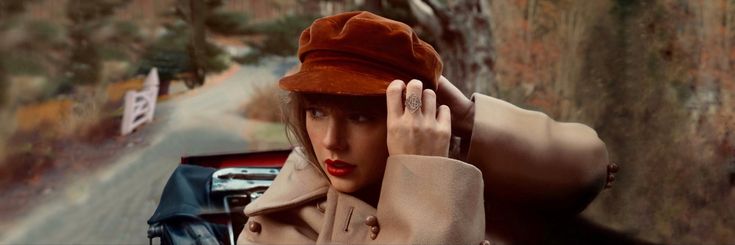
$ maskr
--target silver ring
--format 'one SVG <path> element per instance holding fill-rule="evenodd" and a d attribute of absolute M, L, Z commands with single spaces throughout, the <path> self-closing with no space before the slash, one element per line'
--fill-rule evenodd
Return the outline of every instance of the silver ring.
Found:
<path fill-rule="evenodd" d="M 407 109 L 412 113 L 416 112 L 417 111 L 422 107 L 422 103 L 421 99 L 418 95 L 414 94 L 410 94 L 406 99 L 404 103 Z"/>

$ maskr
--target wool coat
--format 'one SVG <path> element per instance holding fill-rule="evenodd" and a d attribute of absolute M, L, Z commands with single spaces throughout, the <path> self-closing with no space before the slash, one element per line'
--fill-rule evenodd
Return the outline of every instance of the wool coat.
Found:
<path fill-rule="evenodd" d="M 608 162 L 606 148 L 594 130 L 581 124 L 556 122 L 542 113 L 522 109 L 504 101 L 476 93 L 472 98 L 475 104 L 475 115 L 473 131 L 463 160 L 432 156 L 402 155 L 388 156 L 377 208 L 347 193 L 341 193 L 333 188 L 322 171 L 307 161 L 302 149 L 298 148 L 291 154 L 270 188 L 259 198 L 246 206 L 244 212 L 250 219 L 239 236 L 238 244 L 480 244 L 486 242 L 486 198 L 497 198 L 513 200 L 519 203 L 550 202 L 563 206 L 572 204 L 564 199 L 578 198 L 591 190 L 596 194 L 603 186 Z"/>

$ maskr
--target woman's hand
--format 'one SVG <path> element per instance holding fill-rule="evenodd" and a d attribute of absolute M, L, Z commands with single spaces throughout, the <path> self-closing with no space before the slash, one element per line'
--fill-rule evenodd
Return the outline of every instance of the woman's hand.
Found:
<path fill-rule="evenodd" d="M 451 132 L 451 112 L 447 105 L 436 106 L 436 95 L 434 91 L 422 88 L 422 83 L 417 80 L 411 80 L 406 86 L 402 80 L 395 80 L 388 86 L 386 94 L 387 104 L 387 147 L 390 155 L 404 154 L 448 157 Z M 404 92 L 407 103 L 402 99 Z"/>
<path fill-rule="evenodd" d="M 442 75 L 439 80 L 437 92 L 438 102 L 445 104 L 451 108 L 452 129 L 455 134 L 463 138 L 467 138 L 471 136 L 474 124 L 474 114 L 475 112 L 474 103 L 470 100 L 455 86 Z"/>

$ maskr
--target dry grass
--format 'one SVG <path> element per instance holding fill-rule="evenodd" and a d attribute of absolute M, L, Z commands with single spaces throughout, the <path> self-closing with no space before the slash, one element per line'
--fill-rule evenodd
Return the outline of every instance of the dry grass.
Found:
<path fill-rule="evenodd" d="M 45 96 L 50 85 L 49 79 L 43 76 L 31 75 L 21 75 L 17 76 L 11 76 L 7 81 L 9 85 L 7 96 L 9 96 L 8 101 L 15 102 L 26 103 L 30 101 L 35 101 Z"/>
<path fill-rule="evenodd" d="M 130 79 L 120 82 L 112 83 L 107 86 L 107 97 L 108 103 L 117 103 L 121 102 L 124 97 L 126 92 L 130 90 L 141 90 L 143 87 L 144 77 L 138 77 L 136 78 Z"/>
<path fill-rule="evenodd" d="M 77 142 L 81 143 L 109 139 L 115 135 L 110 129 L 115 129 L 115 125 L 119 125 L 119 119 L 106 116 L 105 111 L 114 110 L 115 105 L 107 102 L 108 95 L 106 87 L 89 87 L 85 88 L 78 88 L 75 96 L 70 98 L 49 100 L 44 102 L 20 106 L 14 110 L 6 108 L 0 112 L 0 116 L 3 122 L 8 122 L 0 134 L 0 153 L 4 156 L 0 162 L 0 184 L 11 180 L 32 178 L 53 165 L 55 156 L 63 151 L 67 145 L 71 145 Z"/>
<path fill-rule="evenodd" d="M 8 109 L 2 108 L 0 111 L 0 122 L 3 122 L 3 126 L 0 129 L 0 163 L 4 162 L 4 160 L 8 152 L 7 153 L 8 146 L 8 142 L 12 135 L 15 131 L 16 123 L 13 119 L 12 114 Z"/>
<path fill-rule="evenodd" d="M 102 87 L 89 87 L 87 88 L 77 88 L 75 102 L 70 115 L 61 124 L 61 128 L 58 133 L 63 136 L 78 135 L 86 136 L 88 134 L 87 130 L 93 127 L 102 119 L 104 107 L 107 103 L 107 99 L 106 88 Z"/>
<path fill-rule="evenodd" d="M 5 117 L 1 119 L 4 123 L 2 135 L 2 147 L 3 155 L 27 152 L 31 151 L 34 142 L 52 141 L 82 132 L 84 128 L 94 124 L 99 119 L 98 115 L 99 111 L 93 112 L 85 108 L 73 99 L 66 98 L 64 99 L 54 99 L 39 103 L 21 106 L 13 110 L 13 108 L 6 108 L 1 112 Z M 89 98 L 91 96 L 80 96 Z"/>
<path fill-rule="evenodd" d="M 55 99 L 57 100 L 52 100 L 41 103 L 28 105 L 18 108 L 15 114 L 15 120 L 17 123 L 17 130 L 23 132 L 27 132 L 41 130 L 42 127 L 51 126 L 50 130 L 57 131 L 60 129 L 60 123 L 66 120 L 72 112 L 72 107 L 74 106 L 74 102 L 69 99 Z"/>
<path fill-rule="evenodd" d="M 271 122 L 282 122 L 281 102 L 282 94 L 281 90 L 274 84 L 270 85 L 264 86 L 254 86 L 251 96 L 245 103 L 241 105 L 239 111 L 245 117 L 249 119 Z"/>
<path fill-rule="evenodd" d="M 241 105 L 239 109 L 240 114 L 246 118 L 261 122 L 250 122 L 243 133 L 243 134 L 251 144 L 248 145 L 250 151 L 257 151 L 277 149 L 286 149 L 292 146 L 286 135 L 281 108 L 282 99 L 284 95 L 282 90 L 278 88 L 276 84 L 262 86 L 255 86 L 251 92 L 250 98 Z M 287 74 L 294 72 L 292 68 Z"/>

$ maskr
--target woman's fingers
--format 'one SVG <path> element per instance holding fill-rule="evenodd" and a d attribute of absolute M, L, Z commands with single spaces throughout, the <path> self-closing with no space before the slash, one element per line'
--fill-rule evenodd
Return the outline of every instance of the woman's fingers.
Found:
<path fill-rule="evenodd" d="M 423 85 L 419 80 L 413 79 L 408 83 L 406 87 L 405 112 L 406 112 L 414 116 L 421 116 L 422 112 L 422 94 L 423 94 L 422 90 Z"/>
<path fill-rule="evenodd" d="M 447 129 L 448 129 L 450 134 L 451 134 L 451 112 L 449 107 L 445 105 L 441 105 L 438 109 L 438 111 L 436 119 L 438 124 L 440 128 Z"/>
<path fill-rule="evenodd" d="M 388 130 L 387 143 L 389 154 L 405 154 L 435 156 L 447 156 L 451 134 L 451 112 L 449 106 L 443 105 L 437 109 L 437 95 L 435 91 L 423 88 L 423 83 L 415 79 L 404 85 L 399 79 L 391 83 L 386 92 L 388 107 Z M 405 101 L 400 97 L 405 93 Z"/>
<path fill-rule="evenodd" d="M 423 112 L 425 116 L 426 114 L 426 118 L 430 119 L 434 119 L 436 115 L 436 96 L 435 92 L 429 89 L 424 89 L 423 92 L 422 96 L 423 104 Z"/>
<path fill-rule="evenodd" d="M 403 114 L 403 110 L 404 106 L 402 97 L 405 86 L 404 82 L 401 80 L 395 80 L 391 82 L 386 91 L 387 114 L 388 118 L 395 118 L 399 117 Z"/>

